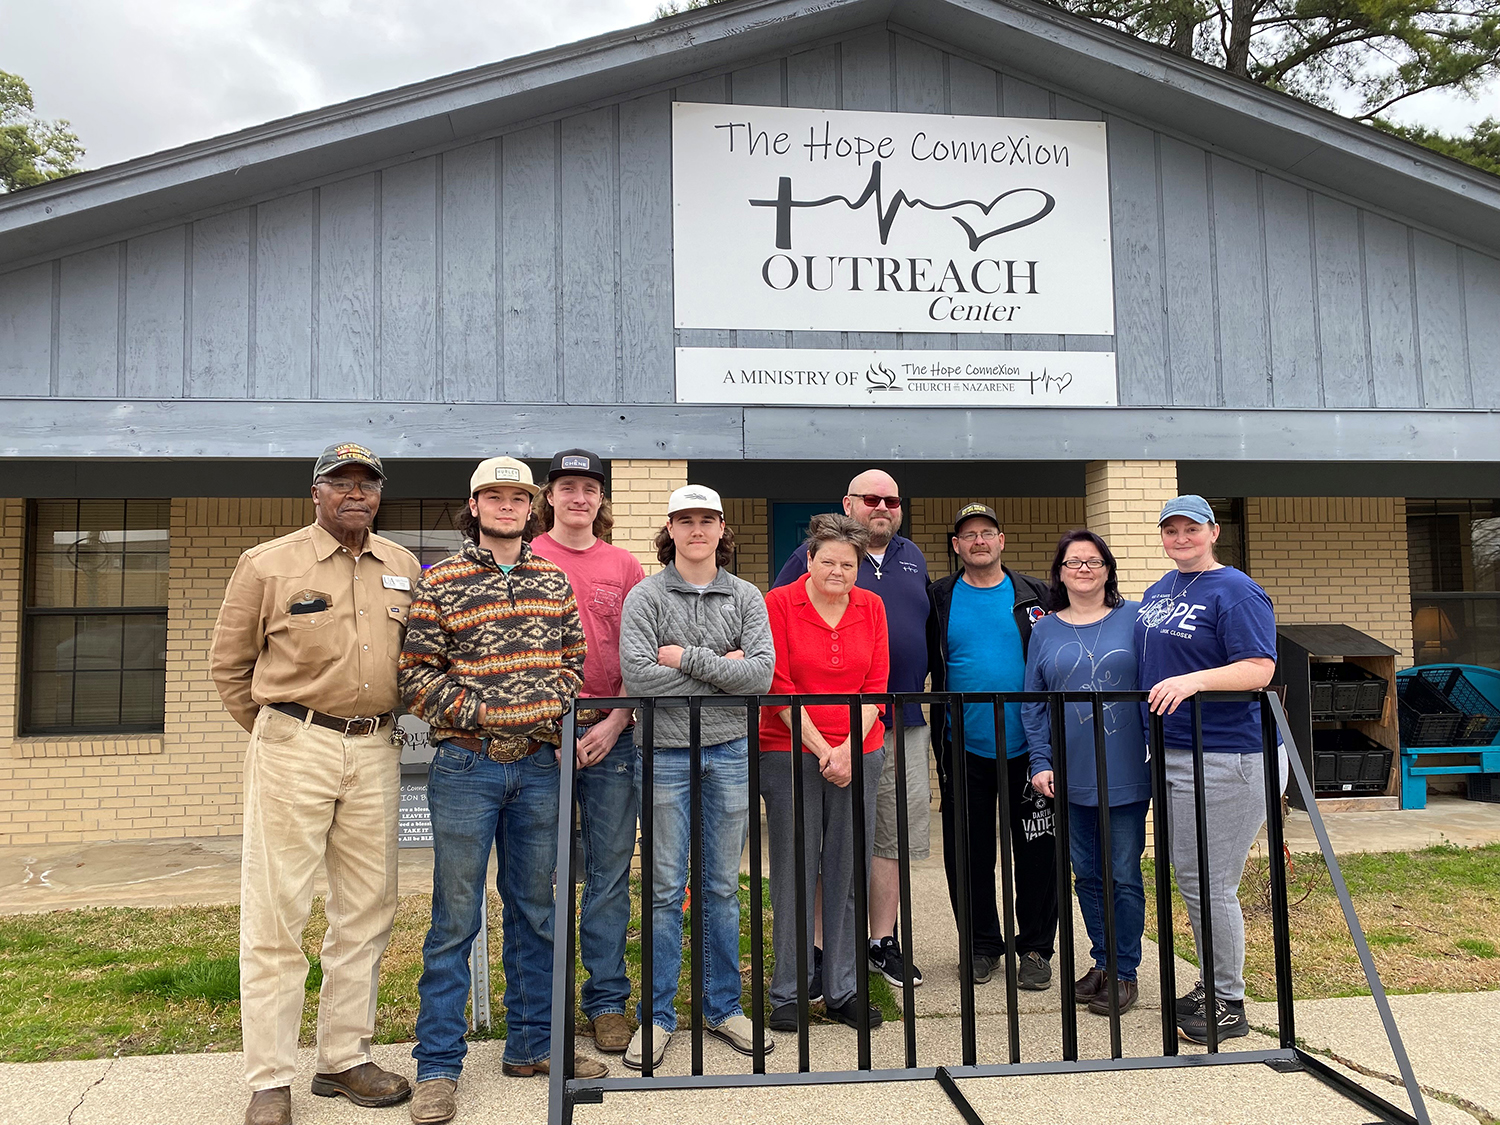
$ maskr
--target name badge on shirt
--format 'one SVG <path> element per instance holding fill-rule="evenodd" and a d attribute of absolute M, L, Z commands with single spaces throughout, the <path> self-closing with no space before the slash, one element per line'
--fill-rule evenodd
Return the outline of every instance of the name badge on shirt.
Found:
<path fill-rule="evenodd" d="M 384 588 L 406 591 L 410 591 L 411 588 L 410 579 L 404 576 L 398 576 L 386 574 L 382 576 L 382 583 Z"/>

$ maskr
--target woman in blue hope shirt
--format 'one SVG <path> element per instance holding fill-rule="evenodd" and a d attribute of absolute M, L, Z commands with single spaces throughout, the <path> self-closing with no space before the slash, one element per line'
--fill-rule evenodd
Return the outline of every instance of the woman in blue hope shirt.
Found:
<path fill-rule="evenodd" d="M 1208 878 L 1200 881 L 1194 805 L 1192 707 L 1181 705 L 1199 691 L 1254 691 L 1268 685 L 1275 670 L 1276 634 L 1272 603 L 1263 589 L 1240 571 L 1217 562 L 1213 549 L 1220 530 L 1210 506 L 1201 496 L 1184 495 L 1165 504 L 1158 520 L 1164 551 L 1177 566 L 1147 590 L 1137 615 L 1136 635 L 1141 685 L 1150 685 L 1148 709 L 1163 716 L 1172 864 L 1192 922 L 1200 967 L 1209 963 L 1200 937 L 1203 902 L 1210 908 L 1215 949 L 1211 968 L 1216 993 L 1215 1018 L 1219 1040 L 1249 1034 L 1243 1005 L 1244 927 L 1237 889 L 1253 842 L 1266 820 L 1260 708 L 1257 703 L 1206 703 L 1202 706 Z M 1201 983 L 1176 1003 L 1179 1034 L 1194 1042 L 1207 1042 L 1206 996 Z M 1286 771 L 1283 749 L 1278 772 L 1284 788 Z"/>
<path fill-rule="evenodd" d="M 1090 939 L 1093 965 L 1075 985 L 1075 1000 L 1097 1016 L 1109 1014 L 1108 948 L 1104 920 L 1103 881 L 1104 847 L 1111 849 L 1118 1011 L 1126 1012 L 1138 1001 L 1137 971 L 1141 958 L 1145 903 L 1141 866 L 1151 786 L 1138 705 L 1121 702 L 1101 705 L 1105 739 L 1109 840 L 1101 840 L 1093 707 L 1086 703 L 1065 704 L 1067 814 L 1076 893 Z M 1061 536 L 1051 568 L 1052 613 L 1034 625 L 1023 684 L 1026 691 L 1135 691 L 1138 686 L 1134 629 L 1139 603 L 1123 600 L 1118 592 L 1116 560 L 1103 539 L 1088 530 L 1074 530 Z M 1049 704 L 1031 702 L 1022 706 L 1033 786 L 1047 797 L 1054 797 L 1054 756 Z"/>

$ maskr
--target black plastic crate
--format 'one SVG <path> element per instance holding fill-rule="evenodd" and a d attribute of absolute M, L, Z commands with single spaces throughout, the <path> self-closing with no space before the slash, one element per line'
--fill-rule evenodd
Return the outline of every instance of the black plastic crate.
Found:
<path fill-rule="evenodd" d="M 1389 781 L 1393 752 L 1357 730 L 1339 730 L 1315 731 L 1313 735 L 1313 777 L 1315 790 L 1319 792 L 1366 793 L 1383 792 Z"/>
<path fill-rule="evenodd" d="M 1467 776 L 1467 796 L 1469 800 L 1493 803 L 1500 803 L 1500 775 L 1484 774 L 1475 774 Z"/>
<path fill-rule="evenodd" d="M 1424 679 L 1414 676 L 1398 677 L 1398 716 L 1401 744 L 1410 748 L 1454 745 L 1463 716 L 1452 709 L 1446 698 Z"/>
<path fill-rule="evenodd" d="M 1417 668 L 1413 677 L 1430 686 L 1447 701 L 1449 710 L 1461 716 L 1451 745 L 1480 746 L 1491 744 L 1500 728 L 1500 710 L 1483 695 L 1464 674 L 1461 668 L 1438 666 Z"/>
<path fill-rule="evenodd" d="M 1389 684 L 1384 678 L 1356 664 L 1314 662 L 1309 667 L 1311 683 L 1311 718 L 1315 721 L 1380 721 Z"/>

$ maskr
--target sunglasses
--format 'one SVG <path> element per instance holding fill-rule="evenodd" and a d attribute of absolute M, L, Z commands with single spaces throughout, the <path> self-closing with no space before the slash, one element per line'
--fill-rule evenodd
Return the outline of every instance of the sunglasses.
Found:
<path fill-rule="evenodd" d="M 887 509 L 894 510 L 901 508 L 901 499 L 897 496 L 884 496 L 865 494 L 858 497 L 866 507 L 873 509 L 879 508 L 883 504 Z"/>

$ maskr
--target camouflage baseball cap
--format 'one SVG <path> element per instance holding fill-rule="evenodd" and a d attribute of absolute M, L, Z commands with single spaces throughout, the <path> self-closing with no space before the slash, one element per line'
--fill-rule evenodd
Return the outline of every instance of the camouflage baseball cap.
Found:
<path fill-rule="evenodd" d="M 317 459 L 313 472 L 313 481 L 344 466 L 353 464 L 362 465 L 372 470 L 380 480 L 386 479 L 380 459 L 368 448 L 360 444 L 349 442 L 330 444 Z"/>

